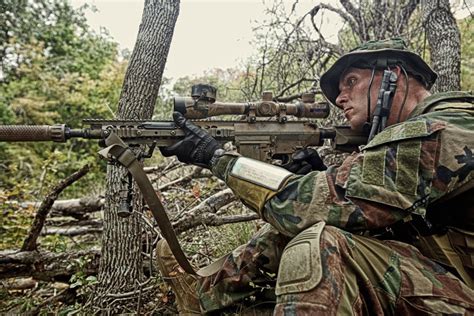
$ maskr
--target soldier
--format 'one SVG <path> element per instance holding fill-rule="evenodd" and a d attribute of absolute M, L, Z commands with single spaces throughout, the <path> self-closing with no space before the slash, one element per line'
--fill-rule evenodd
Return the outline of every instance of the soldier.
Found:
<path fill-rule="evenodd" d="M 224 152 L 214 139 L 178 113 L 174 114 L 175 122 L 187 132 L 184 141 L 161 150 L 164 155 L 176 155 L 180 161 L 206 166 L 230 187 L 243 203 L 255 211 L 268 223 L 251 240 L 228 255 L 220 270 L 211 276 L 199 278 L 182 273 L 165 242 L 158 243 L 159 268 L 175 290 L 180 313 L 196 313 L 218 311 L 236 304 L 251 304 L 252 300 L 263 301 L 267 291 L 261 290 L 273 285 L 276 277 L 274 313 L 287 315 L 306 314 L 474 314 L 474 222 L 473 173 L 474 125 L 474 97 L 466 93 L 454 92 L 430 95 L 429 91 L 437 76 L 418 55 L 407 50 L 403 40 L 394 39 L 366 43 L 340 58 L 321 78 L 321 89 L 328 100 L 343 110 L 352 129 L 366 129 L 370 134 L 368 145 L 348 157 L 340 166 L 325 167 L 314 163 L 314 152 L 309 160 L 316 170 L 303 175 L 296 175 L 281 168 Z"/>

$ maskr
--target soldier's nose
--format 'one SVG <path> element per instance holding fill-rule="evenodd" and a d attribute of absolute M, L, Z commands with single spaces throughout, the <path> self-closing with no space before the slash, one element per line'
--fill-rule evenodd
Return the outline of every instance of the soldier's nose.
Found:
<path fill-rule="evenodd" d="M 348 101 L 348 99 L 346 95 L 341 93 L 342 94 L 339 94 L 335 101 L 336 101 L 336 105 L 341 108 L 344 108 L 344 105 L 346 105 Z"/>

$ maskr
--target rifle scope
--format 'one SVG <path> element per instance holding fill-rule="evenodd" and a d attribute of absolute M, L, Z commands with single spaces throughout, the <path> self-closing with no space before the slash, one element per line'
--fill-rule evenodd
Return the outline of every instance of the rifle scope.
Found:
<path fill-rule="evenodd" d="M 314 94 L 304 94 L 302 100 L 296 103 L 281 103 L 273 101 L 273 97 L 271 92 L 264 92 L 263 96 L 261 101 L 241 103 L 231 103 L 215 101 L 216 95 L 216 89 L 209 85 L 200 84 L 192 87 L 192 97 L 174 97 L 174 110 L 183 114 L 186 118 L 193 119 L 200 119 L 222 115 L 244 115 L 258 117 L 266 117 L 291 115 L 296 117 L 315 118 L 326 118 L 329 114 L 330 108 L 328 102 L 315 102 Z"/>

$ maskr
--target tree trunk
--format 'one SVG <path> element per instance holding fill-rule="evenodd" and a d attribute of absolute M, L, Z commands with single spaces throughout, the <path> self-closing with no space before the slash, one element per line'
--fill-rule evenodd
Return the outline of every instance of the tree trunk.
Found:
<path fill-rule="evenodd" d="M 456 90 L 460 90 L 461 58 L 461 41 L 459 29 L 450 8 L 449 0 L 424 0 L 422 3 L 423 17 L 423 22 L 426 32 L 426 34 L 430 48 L 431 62 L 433 69 L 439 76 L 436 83 L 432 89 L 433 92 L 440 92 Z"/>
<path fill-rule="evenodd" d="M 114 302 L 110 294 L 126 292 L 136 289 L 137 283 L 142 281 L 143 275 L 141 257 L 141 238 L 142 230 L 140 219 L 143 207 L 142 196 L 134 184 L 133 193 L 133 213 L 128 217 L 119 217 L 117 212 L 119 204 L 118 194 L 123 190 L 127 190 L 127 180 L 127 171 L 121 166 L 109 165 L 107 169 L 107 189 L 104 213 L 104 229 L 102 237 L 102 252 L 99 273 L 99 286 L 95 305 L 110 312 L 119 312 L 120 308 Z M 179 0 L 146 0 L 136 43 L 126 72 L 119 102 L 117 119 L 150 119 L 152 116 L 177 17 L 179 13 Z"/>

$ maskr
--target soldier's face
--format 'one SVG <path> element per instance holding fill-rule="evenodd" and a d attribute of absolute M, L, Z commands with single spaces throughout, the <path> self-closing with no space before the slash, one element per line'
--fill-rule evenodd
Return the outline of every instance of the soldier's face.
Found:
<path fill-rule="evenodd" d="M 350 124 L 352 129 L 361 130 L 364 124 L 367 120 L 367 94 L 372 71 L 368 69 L 350 68 L 344 72 L 340 79 L 339 86 L 340 93 L 336 99 L 336 104 L 343 109 L 345 115 Z M 373 112 L 376 102 L 376 87 L 380 87 L 381 74 L 377 71 L 373 81 L 371 95 L 371 113 Z"/>

